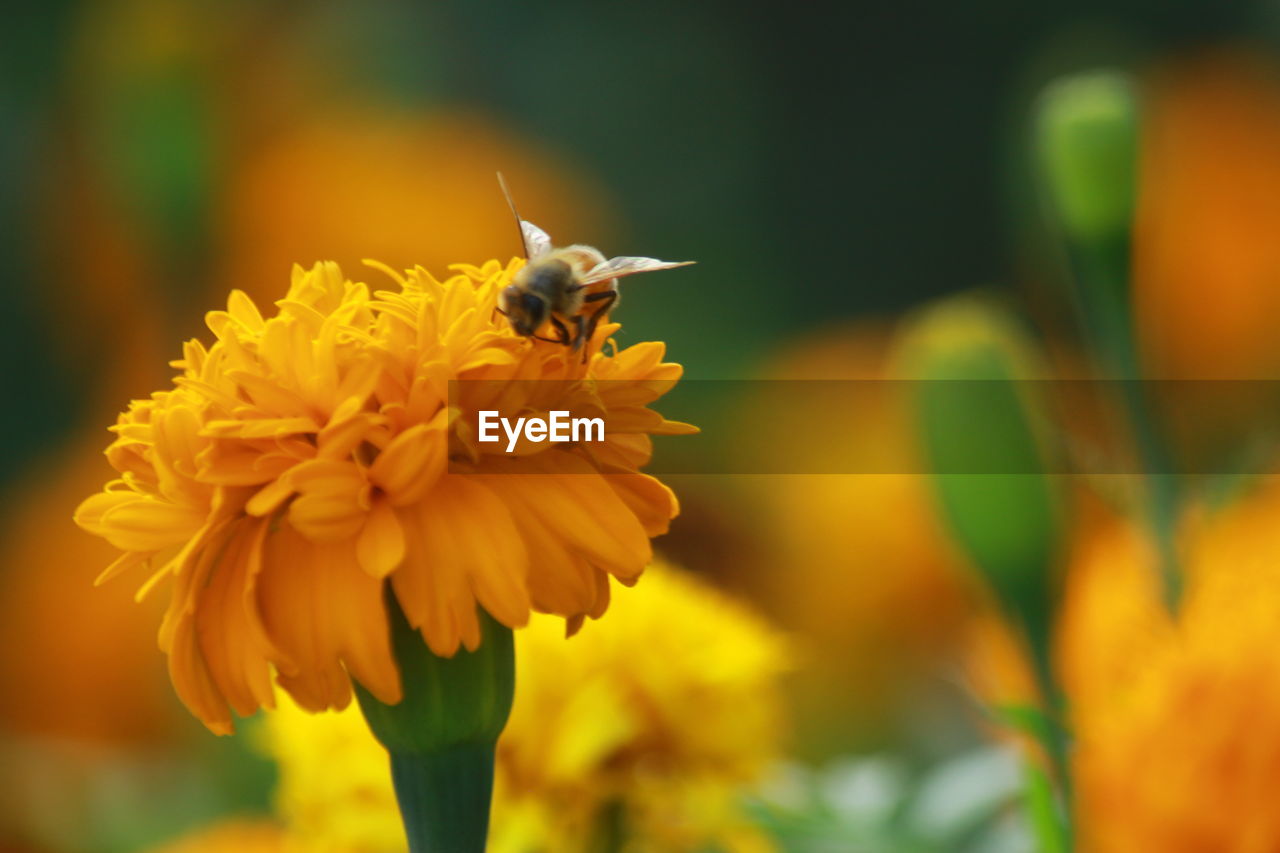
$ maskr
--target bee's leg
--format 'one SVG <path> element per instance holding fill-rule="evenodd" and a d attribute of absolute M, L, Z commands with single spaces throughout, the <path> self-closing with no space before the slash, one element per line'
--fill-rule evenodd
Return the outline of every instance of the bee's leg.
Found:
<path fill-rule="evenodd" d="M 559 335 L 559 339 L 554 342 L 564 345 L 569 346 L 573 343 L 569 331 L 565 324 L 558 317 L 552 316 L 550 320 L 552 324 L 556 329 Z"/>
<path fill-rule="evenodd" d="M 573 316 L 574 328 L 574 333 L 571 344 L 572 350 L 576 352 L 579 348 L 583 350 L 583 361 L 586 361 L 587 350 L 583 345 L 586 339 L 586 324 L 587 318 L 580 314 Z"/>
<path fill-rule="evenodd" d="M 494 322 L 494 317 L 496 314 L 500 314 L 504 316 L 508 316 L 507 312 L 495 305 L 490 317 L 490 322 Z"/>
<path fill-rule="evenodd" d="M 592 294 L 585 298 L 583 302 L 602 302 L 601 306 L 589 316 L 583 335 L 584 339 L 588 341 L 593 338 L 597 327 L 602 319 L 608 312 L 618 297 L 617 291 L 610 290 Z"/>

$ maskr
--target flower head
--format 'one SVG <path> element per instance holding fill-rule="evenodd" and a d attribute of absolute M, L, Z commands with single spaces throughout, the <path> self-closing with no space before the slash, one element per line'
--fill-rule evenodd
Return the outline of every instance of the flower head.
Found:
<path fill-rule="evenodd" d="M 1184 531 L 1188 589 L 1176 621 L 1162 607 L 1152 548 L 1130 530 L 1111 530 L 1096 538 L 1077 563 L 1064 620 L 1064 681 L 1072 700 L 1072 721 L 1077 740 L 1076 771 L 1080 836 L 1088 850 L 1104 851 L 1271 850 L 1280 846 L 1280 825 L 1271 806 L 1280 777 L 1280 695 L 1275 676 L 1280 660 L 1280 541 L 1275 524 L 1280 492 L 1274 486 Z"/>
<path fill-rule="evenodd" d="M 120 418 L 106 456 L 122 476 L 79 506 L 77 523 L 124 551 L 99 580 L 145 565 L 150 575 L 139 596 L 166 580 L 174 583 L 160 638 L 179 697 L 215 732 L 231 730 L 231 709 L 244 716 L 273 703 L 272 677 L 309 711 L 347 705 L 352 676 L 383 702 L 397 703 L 401 685 L 390 647 L 384 586 L 434 653 L 446 657 L 481 641 L 477 604 L 510 628 L 525 624 L 531 608 L 565 616 L 571 629 L 606 611 L 610 576 L 632 584 L 651 558 L 650 537 L 663 533 L 678 507 L 669 488 L 638 471 L 651 453 L 649 434 L 690 431 L 646 408 L 677 381 L 682 368 L 662 362 L 663 344 L 647 342 L 607 354 L 601 350 L 618 325 L 604 324 L 587 347 L 587 360 L 562 346 L 516 337 L 494 311 L 495 296 L 521 264 L 458 265 L 441 281 L 420 268 L 392 276 L 395 288 L 381 292 L 345 279 L 335 264 L 295 269 L 291 288 L 268 318 L 239 290 L 206 320 L 217 341 L 208 347 L 195 340 L 186 343 L 174 387 L 133 402 Z M 600 444 L 531 444 L 508 457 L 504 445 L 478 442 L 474 411 L 484 407 L 512 414 L 586 407 L 605 414 L 607 436 Z"/>
<path fill-rule="evenodd" d="M 741 811 L 740 797 L 778 755 L 781 727 L 778 677 L 785 665 L 781 638 L 738 605 L 690 577 L 656 566 L 645 583 L 621 596 L 610 616 L 579 637 L 567 640 L 551 619 L 537 618 L 515 637 L 520 674 L 511 721 L 499 741 L 491 846 L 494 851 L 593 851 L 612 820 L 635 850 L 769 849 Z M 290 832 L 304 848 L 373 853 L 402 849 L 392 791 L 385 774 L 386 756 L 365 734 L 358 713 L 311 716 L 284 705 L 268 718 L 267 743 L 280 765 L 278 805 Z"/>

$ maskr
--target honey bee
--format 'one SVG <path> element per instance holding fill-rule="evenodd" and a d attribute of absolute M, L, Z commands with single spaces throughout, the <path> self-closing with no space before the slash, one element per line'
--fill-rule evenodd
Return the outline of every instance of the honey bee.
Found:
<path fill-rule="evenodd" d="M 556 249 L 545 231 L 520 217 L 503 177 L 499 172 L 498 179 L 520 231 L 527 263 L 513 275 L 512 283 L 500 291 L 497 310 L 506 316 L 515 334 L 565 345 L 575 352 L 592 338 L 597 326 L 619 302 L 618 279 L 630 275 L 686 266 L 696 262 L 668 262 L 651 258 L 622 256 L 608 259 L 594 247 L 579 244 Z M 557 337 L 545 337 L 537 333 L 549 322 Z"/>

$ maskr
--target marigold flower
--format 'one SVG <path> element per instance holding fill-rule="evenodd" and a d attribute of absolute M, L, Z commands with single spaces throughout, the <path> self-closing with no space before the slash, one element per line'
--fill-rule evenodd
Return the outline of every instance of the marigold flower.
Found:
<path fill-rule="evenodd" d="M 292 284 L 276 315 L 265 317 L 244 293 L 233 290 L 226 309 L 206 315 L 215 343 L 187 342 L 173 387 L 132 403 L 120 417 L 106 456 L 122 476 L 80 505 L 75 520 L 125 552 L 98 581 L 144 565 L 151 574 L 138 596 L 171 578 L 175 584 L 159 638 L 182 701 L 216 733 L 232 730 L 232 709 L 243 716 L 273 705 L 272 675 L 308 711 L 347 705 L 353 677 L 381 701 L 394 705 L 402 691 L 391 651 L 384 585 L 436 655 L 447 656 L 480 643 L 477 604 L 509 628 L 524 625 L 532 608 L 566 617 L 571 630 L 606 611 L 610 576 L 633 584 L 651 558 L 650 537 L 664 533 L 679 507 L 664 484 L 636 470 L 650 458 L 650 434 L 691 431 L 646 408 L 677 381 L 682 368 L 664 362 L 662 343 L 643 343 L 605 355 L 601 346 L 619 326 L 604 325 L 588 345 L 589 360 L 563 347 L 516 337 L 494 311 L 495 297 L 523 261 L 455 266 L 443 281 L 420 268 L 391 276 L 396 288 L 380 292 L 346 280 L 334 263 L 294 269 Z M 585 400 L 606 416 L 607 441 L 589 447 L 538 443 L 508 457 L 499 445 L 477 443 L 473 411 L 484 406 L 509 413 L 574 407 Z M 462 387 L 452 407 L 447 394 L 450 380 L 488 380 Z"/>
<path fill-rule="evenodd" d="M 771 849 L 742 812 L 740 797 L 778 755 L 782 720 L 778 678 L 786 664 L 782 638 L 739 605 L 691 577 L 658 564 L 642 584 L 619 598 L 609 618 L 568 642 L 552 620 L 539 617 L 515 636 L 520 674 L 512 717 L 498 744 L 494 810 L 489 849 L 505 853 L 596 850 L 612 819 L 628 850 Z M 305 849 L 382 853 L 403 849 L 384 753 L 366 736 L 358 713 L 314 716 L 285 705 L 267 718 L 266 745 L 281 767 L 277 804 L 292 837 Z"/>
<path fill-rule="evenodd" d="M 1273 65 L 1263 56 L 1219 51 L 1161 69 L 1154 78 L 1145 109 L 1140 185 L 1134 235 L 1133 284 L 1136 319 L 1150 376 L 1168 379 L 1266 379 L 1280 367 L 1280 353 L 1270 320 L 1280 309 L 1280 292 L 1273 286 L 1280 253 L 1275 234 L 1280 227 L 1280 90 Z"/>
<path fill-rule="evenodd" d="M 1078 824 L 1082 847 L 1091 851 L 1135 851 L 1270 850 L 1280 848 L 1280 825 L 1272 805 L 1280 774 L 1280 693 L 1274 676 L 1280 661 L 1280 544 L 1275 524 L 1280 492 L 1272 483 L 1265 490 L 1183 531 L 1188 586 L 1177 621 L 1162 607 L 1152 547 L 1129 529 L 1114 529 L 1098 536 L 1076 564 L 1063 624 L 1064 680 L 1070 696 L 1077 751 Z"/>

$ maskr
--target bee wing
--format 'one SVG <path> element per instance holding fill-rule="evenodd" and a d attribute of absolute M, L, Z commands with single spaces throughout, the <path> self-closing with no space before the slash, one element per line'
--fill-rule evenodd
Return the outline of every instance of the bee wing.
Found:
<path fill-rule="evenodd" d="M 513 216 L 519 227 L 526 260 L 532 260 L 546 253 L 552 246 L 550 237 L 540 228 L 534 224 L 521 218 L 502 172 L 497 172 L 497 179 Z"/>
<path fill-rule="evenodd" d="M 551 250 L 552 244 L 550 236 L 538 226 L 526 220 L 520 220 L 521 231 L 526 251 L 527 260 L 533 260 Z"/>
<path fill-rule="evenodd" d="M 582 279 L 582 284 L 590 284 L 613 278 L 618 278 L 645 272 L 656 271 L 677 268 L 693 264 L 693 261 L 681 262 L 671 262 L 643 257 L 621 256 L 604 261 L 592 268 Z"/>

